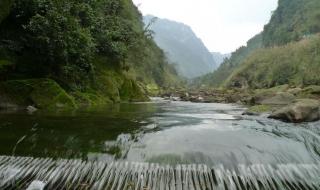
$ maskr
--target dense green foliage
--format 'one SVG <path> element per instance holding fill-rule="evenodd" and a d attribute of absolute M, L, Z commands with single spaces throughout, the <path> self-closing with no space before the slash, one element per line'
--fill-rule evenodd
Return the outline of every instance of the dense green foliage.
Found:
<path fill-rule="evenodd" d="M 23 54 L 34 57 L 33 64 L 38 63 L 36 71 L 28 71 L 30 75 L 45 75 L 50 74 L 60 78 L 64 78 L 66 82 L 72 82 L 76 84 L 83 81 L 83 77 L 88 76 L 93 69 L 92 60 L 96 54 L 101 54 L 113 58 L 115 64 L 119 64 L 125 60 L 128 50 L 135 42 L 140 31 L 135 28 L 134 24 L 124 16 L 126 1 L 105 0 L 105 1 L 77 1 L 73 0 L 69 1 L 34 0 L 16 0 L 12 9 L 10 17 L 6 21 L 1 27 L 2 34 L 1 38 L 12 43 Z M 17 35 L 12 34 L 14 31 Z"/>
<path fill-rule="evenodd" d="M 279 0 L 278 7 L 272 16 L 271 21 L 266 25 L 264 29 L 263 36 L 264 45 L 268 47 L 276 45 L 283 45 L 287 43 L 292 41 L 296 41 L 300 40 L 309 35 L 315 33 L 320 32 L 320 4 L 319 0 Z"/>
<path fill-rule="evenodd" d="M 236 83 L 240 83 L 242 85 L 247 85 L 252 88 L 268 88 L 280 85 L 287 84 L 294 86 L 303 86 L 320 84 L 320 36 L 316 35 L 298 42 L 290 43 L 284 46 L 272 48 L 262 49 L 257 51 L 248 57 L 234 73 L 229 78 L 226 83 L 232 86 Z"/>
<path fill-rule="evenodd" d="M 319 71 L 317 67 L 318 59 L 318 54 L 317 37 L 312 37 L 313 34 L 320 32 L 320 0 L 279 0 L 278 8 L 274 12 L 270 21 L 265 27 L 263 32 L 249 41 L 247 47 L 243 47 L 234 52 L 229 60 L 224 61 L 218 70 L 213 73 L 199 79 L 195 82 L 198 86 L 202 84 L 212 87 L 230 86 L 237 87 L 249 87 L 258 88 L 271 87 L 276 85 L 288 83 L 298 85 L 319 84 L 318 77 L 314 74 Z M 287 45 L 287 43 L 308 39 L 300 43 L 294 43 Z M 315 42 L 310 41 L 315 40 Z"/>
<path fill-rule="evenodd" d="M 3 11 L 0 18 L 4 20 L 0 24 L 0 66 L 1 80 L 18 80 L 32 78 L 52 78 L 68 92 L 80 96 L 89 92 L 91 97 L 111 96 L 101 102 L 119 101 L 121 96 L 126 100 L 138 99 L 127 95 L 131 90 L 143 99 L 146 95 L 142 95 L 143 89 L 147 84 L 164 87 L 170 86 L 177 81 L 175 70 L 167 63 L 164 53 L 153 41 L 144 29 L 141 15 L 133 4 L 131 0 L 71 0 L 67 1 L 51 0 L 20 0 L 10 1 L 1 1 L 0 5 L 6 2 L 6 6 L 0 6 Z M 120 93 L 124 87 L 128 91 Z M 118 97 L 114 97 L 110 92 L 114 92 Z M 108 78 L 109 82 L 105 83 L 104 78 Z M 100 71 L 105 68 L 106 72 Z M 140 81 L 140 85 L 135 81 Z M 104 74 L 109 76 L 100 76 Z"/>

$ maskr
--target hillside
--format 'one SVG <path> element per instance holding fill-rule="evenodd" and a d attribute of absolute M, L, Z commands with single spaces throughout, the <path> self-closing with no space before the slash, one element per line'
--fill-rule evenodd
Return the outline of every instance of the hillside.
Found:
<path fill-rule="evenodd" d="M 188 78 L 192 78 L 200 76 L 208 73 L 213 71 L 217 66 L 212 57 L 209 51 L 205 46 L 201 40 L 195 34 L 190 27 L 184 24 L 165 19 L 161 19 L 157 18 L 154 22 L 151 23 L 150 28 L 154 33 L 154 38 L 157 44 L 164 50 L 168 57 L 170 62 L 174 64 L 179 74 L 184 77 Z M 144 21 L 147 26 L 150 23 L 154 17 L 149 15 L 144 17 Z"/>
<path fill-rule="evenodd" d="M 212 55 L 214 60 L 217 65 L 218 66 L 219 66 L 223 63 L 224 59 L 229 58 L 230 58 L 231 54 L 223 54 L 219 52 L 211 52 Z"/>
<path fill-rule="evenodd" d="M 278 7 L 274 12 L 269 23 L 264 27 L 264 31 L 250 40 L 246 47 L 242 47 L 233 53 L 230 59 L 226 60 L 215 72 L 199 79 L 196 82 L 197 85 L 204 85 L 212 87 L 230 86 L 249 87 L 255 88 L 272 87 L 276 85 L 287 83 L 292 83 L 296 85 L 319 84 L 316 79 L 312 82 L 301 78 L 310 78 L 306 75 L 320 72 L 319 67 L 313 67 L 317 59 L 317 46 L 313 43 L 317 43 L 317 37 L 311 36 L 320 31 L 319 22 L 320 24 L 320 1 L 316 0 L 279 0 Z M 307 69 L 311 72 L 306 72 Z M 311 71 L 309 68 L 313 68 Z M 313 40 L 316 42 L 311 42 Z"/>
<path fill-rule="evenodd" d="M 263 37 L 263 42 L 266 47 L 273 46 L 284 45 L 292 41 L 298 41 L 309 35 L 320 32 L 320 4 L 319 0 L 279 0 L 278 7 L 274 12 L 270 21 L 264 28 Z"/>
<path fill-rule="evenodd" d="M 52 107 L 41 104 L 41 98 L 51 97 L 51 104 L 61 107 L 105 104 L 122 101 L 140 101 L 147 100 L 147 93 L 154 93 L 161 89 L 176 85 L 179 81 L 174 68 L 167 63 L 164 53 L 147 34 L 143 27 L 142 16 L 130 0 L 77 1 L 73 0 L 65 2 L 45 0 L 41 1 L 33 0 L 7 0 L 1 2 L 0 31 L 0 107 L 11 105 L 21 106 L 32 105 L 41 108 Z M 21 94 L 17 93 L 22 90 Z"/>
<path fill-rule="evenodd" d="M 272 48 L 261 49 L 248 56 L 238 69 L 232 73 L 232 75 L 227 79 L 225 84 L 232 87 L 236 86 L 237 87 L 264 88 L 270 88 L 276 86 L 287 84 L 291 86 L 298 86 L 300 87 L 312 85 L 320 85 L 320 79 L 319 75 L 320 69 L 320 35 L 316 35 L 297 42 L 293 42 L 286 45 Z"/>
<path fill-rule="evenodd" d="M 197 78 L 194 82 L 194 86 L 198 87 L 202 86 L 211 87 L 218 87 L 222 85 L 227 78 L 231 75 L 233 71 L 237 69 L 238 67 L 247 56 L 255 50 L 262 47 L 262 36 L 263 35 L 259 34 L 257 35 L 247 42 L 247 46 L 239 47 L 236 51 L 232 53 L 230 58 L 226 59 L 218 68 L 217 70 L 202 77 Z"/>

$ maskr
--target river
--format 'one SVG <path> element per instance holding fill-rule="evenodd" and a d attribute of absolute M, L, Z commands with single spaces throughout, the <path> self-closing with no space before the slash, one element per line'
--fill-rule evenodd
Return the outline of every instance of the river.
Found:
<path fill-rule="evenodd" d="M 92 110 L 84 110 L 71 112 L 45 113 L 38 112 L 33 114 L 21 113 L 0 113 L 0 155 L 63 158 L 80 158 L 84 160 L 94 160 L 148 162 L 166 164 L 192 164 L 223 165 L 227 167 L 233 167 L 242 164 L 318 164 L 320 160 L 320 123 L 289 124 L 269 119 L 265 116 L 243 116 L 244 107 L 228 104 L 208 104 L 184 102 L 172 102 L 159 99 L 154 99 L 149 103 L 121 104 L 108 107 L 103 107 Z"/>

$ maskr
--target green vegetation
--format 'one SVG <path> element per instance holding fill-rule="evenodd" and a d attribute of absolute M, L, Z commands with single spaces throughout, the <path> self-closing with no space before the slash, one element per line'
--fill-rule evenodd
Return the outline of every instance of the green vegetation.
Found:
<path fill-rule="evenodd" d="M 258 50 L 246 59 L 241 65 L 229 78 L 225 83 L 229 86 L 233 86 L 238 83 L 245 83 L 252 88 L 269 88 L 280 85 L 288 84 L 292 86 L 304 86 L 320 84 L 320 79 L 319 75 L 320 69 L 320 36 L 318 35 L 297 42 L 291 43 L 284 46 L 264 49 Z"/>
<path fill-rule="evenodd" d="M 262 114 L 260 113 L 270 112 L 272 109 L 272 107 L 268 105 L 257 105 L 250 107 L 248 110 L 249 113 Z"/>
<path fill-rule="evenodd" d="M 319 84 L 319 63 L 320 59 L 319 52 L 319 36 L 313 36 L 320 31 L 320 1 L 316 0 L 279 0 L 279 6 L 274 12 L 270 21 L 265 27 L 263 32 L 253 38 L 248 42 L 247 47 L 242 47 L 232 54 L 231 58 L 227 60 L 214 72 L 198 79 L 194 82 L 197 86 L 204 85 L 208 87 L 230 87 L 253 88 L 268 88 L 284 84 L 288 84 L 296 86 L 313 85 Z"/>
<path fill-rule="evenodd" d="M 78 0 L 62 1 L 40 0 L 20 0 L 10 1 L 6 0 L 0 2 L 0 22 L 0 77 L 0 81 L 23 81 L 27 79 L 47 80 L 48 78 L 54 81 L 69 94 L 73 96 L 78 104 L 96 105 L 122 101 L 143 101 L 147 99 L 145 87 L 150 84 L 159 88 L 167 88 L 180 84 L 174 68 L 167 63 L 164 53 L 155 43 L 143 26 L 142 17 L 131 0 Z"/>
<path fill-rule="evenodd" d="M 278 7 L 272 16 L 270 23 L 265 26 L 263 34 L 263 41 L 265 46 L 268 47 L 278 45 L 283 45 L 293 41 L 297 41 L 302 39 L 312 34 L 320 32 L 320 4 L 319 0 L 279 0 Z"/>
<path fill-rule="evenodd" d="M 197 79 L 196 78 L 195 85 L 199 86 L 202 84 L 204 84 L 211 87 L 219 87 L 228 77 L 242 62 L 249 55 L 255 50 L 262 47 L 262 36 L 263 35 L 259 34 L 247 42 L 247 46 L 240 47 L 240 48 L 233 53 L 232 54 L 230 58 L 225 60 L 217 70 L 212 73 L 206 75 Z"/>
<path fill-rule="evenodd" d="M 52 80 L 48 79 L 34 79 L 30 80 L 13 80 L 5 82 L 0 83 L 1 97 L 7 99 L 10 104 L 18 105 L 32 105 L 42 109 L 51 110 L 58 108 L 65 109 L 69 109 L 77 107 L 73 98 L 66 93 L 57 83 Z"/>

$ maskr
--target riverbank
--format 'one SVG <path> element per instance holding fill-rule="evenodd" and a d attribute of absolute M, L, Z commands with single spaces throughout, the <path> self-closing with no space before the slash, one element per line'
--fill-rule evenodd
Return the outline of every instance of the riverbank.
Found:
<path fill-rule="evenodd" d="M 171 92 L 165 92 L 160 96 L 167 99 L 200 103 L 234 103 L 244 105 L 248 107 L 248 110 L 242 114 L 249 115 L 256 115 L 267 114 L 270 118 L 277 119 L 287 122 L 299 123 L 300 122 L 310 122 L 320 120 L 320 86 L 309 86 L 301 88 L 299 87 L 291 87 L 288 85 L 283 85 L 268 89 L 221 89 L 199 90 L 179 90 Z"/>

